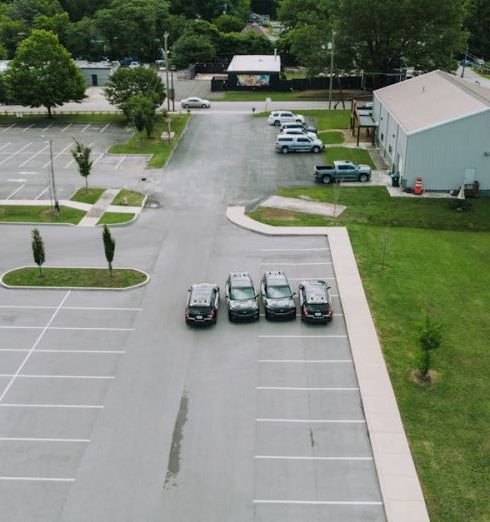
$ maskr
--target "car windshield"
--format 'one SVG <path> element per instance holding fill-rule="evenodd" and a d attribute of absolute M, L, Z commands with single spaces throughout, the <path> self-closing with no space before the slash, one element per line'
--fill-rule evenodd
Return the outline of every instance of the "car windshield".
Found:
<path fill-rule="evenodd" d="M 245 300 L 254 299 L 255 297 L 254 289 L 251 287 L 244 287 L 240 288 L 232 288 L 230 292 L 230 298 L 233 300 Z"/>
<path fill-rule="evenodd" d="M 269 286 L 267 287 L 267 291 L 266 293 L 268 298 L 276 299 L 281 298 L 290 298 L 291 296 L 291 291 L 289 286 L 285 285 L 283 286 Z"/>

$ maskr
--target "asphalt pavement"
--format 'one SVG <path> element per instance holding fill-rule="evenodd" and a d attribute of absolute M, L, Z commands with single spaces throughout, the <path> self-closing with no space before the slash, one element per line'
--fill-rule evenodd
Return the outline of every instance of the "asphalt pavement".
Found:
<path fill-rule="evenodd" d="M 133 266 L 147 271 L 153 276 L 148 286 L 131 292 L 0 291 L 1 352 L 9 354 L 0 368 L 3 375 L 0 494 L 3 517 L 10 522 L 25 521 L 214 521 L 385 521 L 385 517 L 374 464 L 329 251 L 325 238 L 264 238 L 230 224 L 224 215 L 228 205 L 249 204 L 271 195 L 278 187 L 310 184 L 313 166 L 322 156 L 312 154 L 280 155 L 272 150 L 276 130 L 247 114 L 218 114 L 194 117 L 165 171 L 148 171 L 148 184 L 162 207 L 145 211 L 134 225 L 113 232 L 116 242 L 116 266 Z M 331 282 L 336 315 L 330 326 L 306 326 L 298 320 L 289 323 L 261 321 L 251 324 L 230 324 L 222 310 L 216 327 L 195 330 L 184 325 L 183 311 L 187 286 L 198 281 L 216 282 L 223 288 L 228 271 L 249 270 L 257 283 L 263 270 L 285 269 L 295 287 L 304 278 L 326 278 Z M 48 264 L 104 266 L 104 259 L 99 230 L 40 227 L 46 244 Z M 7 254 L 0 257 L 0 270 L 31 263 L 28 227 L 1 226 L 2 243 L 10 245 Z"/>

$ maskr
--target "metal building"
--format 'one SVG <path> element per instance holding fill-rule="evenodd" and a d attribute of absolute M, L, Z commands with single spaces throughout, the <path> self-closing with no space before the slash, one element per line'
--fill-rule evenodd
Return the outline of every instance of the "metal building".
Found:
<path fill-rule="evenodd" d="M 382 154 L 392 166 L 393 172 L 399 172 L 403 186 L 413 187 L 417 176 L 422 176 L 425 190 L 441 191 L 454 190 L 464 184 L 479 182 L 481 191 L 490 192 L 490 89 L 437 70 L 432 72 L 374 91 L 373 106 L 373 118 L 378 125 L 376 141 Z"/>
<path fill-rule="evenodd" d="M 115 72 L 119 66 L 118 62 L 89 62 L 85 60 L 76 60 L 75 62 L 82 74 L 88 87 L 93 86 L 104 86 L 111 74 Z"/>

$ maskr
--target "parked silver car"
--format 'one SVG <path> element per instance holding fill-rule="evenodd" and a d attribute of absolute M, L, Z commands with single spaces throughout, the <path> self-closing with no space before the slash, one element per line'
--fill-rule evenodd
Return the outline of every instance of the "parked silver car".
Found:
<path fill-rule="evenodd" d="M 210 101 L 208 100 L 197 97 L 190 97 L 181 100 L 181 104 L 182 108 L 210 108 Z"/>
<path fill-rule="evenodd" d="M 301 152 L 299 151 L 319 153 L 325 147 L 321 140 L 304 135 L 287 135 L 279 134 L 276 140 L 275 148 L 277 152 L 280 152 L 284 154 L 291 152 Z"/>
<path fill-rule="evenodd" d="M 284 123 L 291 122 L 297 122 L 304 123 L 305 120 L 303 115 L 293 113 L 289 111 L 275 111 L 270 114 L 268 118 L 268 122 L 270 125 L 279 126 Z"/>
<path fill-rule="evenodd" d="M 296 135 L 307 136 L 316 140 L 317 136 L 315 133 L 311 132 L 307 132 L 301 129 L 285 129 L 280 132 L 280 135 Z"/>

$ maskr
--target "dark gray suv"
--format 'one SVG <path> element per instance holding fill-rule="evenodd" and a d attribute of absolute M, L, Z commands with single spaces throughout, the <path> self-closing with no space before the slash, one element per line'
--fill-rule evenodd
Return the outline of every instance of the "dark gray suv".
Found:
<path fill-rule="evenodd" d="M 253 282 L 249 273 L 243 272 L 234 272 L 229 274 L 225 287 L 225 293 L 228 309 L 228 317 L 230 321 L 239 320 L 252 320 L 259 319 L 259 308 Z"/>
<path fill-rule="evenodd" d="M 219 288 L 216 284 L 204 283 L 192 284 L 188 291 L 188 297 L 185 312 L 185 319 L 187 324 L 192 325 L 216 324 L 219 304 Z"/>
<path fill-rule="evenodd" d="M 294 300 L 294 294 L 285 273 L 280 271 L 273 271 L 264 273 L 261 284 L 261 293 L 262 301 L 264 306 L 266 319 L 279 318 L 292 319 L 296 319 L 296 306 Z"/>

